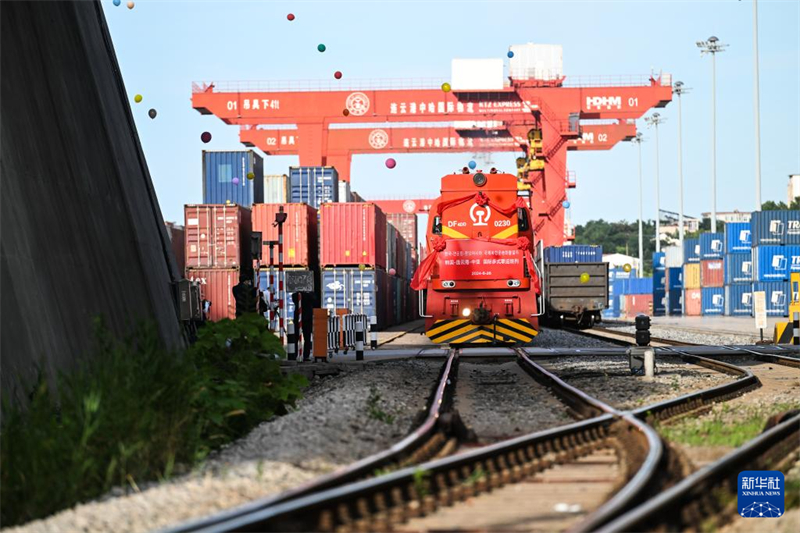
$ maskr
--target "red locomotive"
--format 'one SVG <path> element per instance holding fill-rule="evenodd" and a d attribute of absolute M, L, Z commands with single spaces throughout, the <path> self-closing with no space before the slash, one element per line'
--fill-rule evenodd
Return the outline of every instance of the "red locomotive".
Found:
<path fill-rule="evenodd" d="M 471 175 L 466 167 L 463 173 L 444 176 L 441 183 L 441 195 L 433 205 L 429 217 L 427 232 L 428 255 L 418 267 L 411 284 L 413 289 L 420 291 L 420 314 L 426 318 L 426 334 L 433 342 L 456 344 L 494 343 L 499 344 L 522 344 L 530 342 L 538 333 L 540 278 L 533 258 L 534 244 L 533 222 L 530 209 L 528 191 L 518 190 L 517 177 L 510 174 L 476 172 Z"/>

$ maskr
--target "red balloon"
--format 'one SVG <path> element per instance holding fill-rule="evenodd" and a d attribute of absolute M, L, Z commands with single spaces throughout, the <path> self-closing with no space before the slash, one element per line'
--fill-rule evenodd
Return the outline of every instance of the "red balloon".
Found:
<path fill-rule="evenodd" d="M 386 158 L 385 164 L 387 168 L 391 169 L 395 168 L 396 164 L 396 160 L 393 158 L 388 158 L 387 160 Z"/>
<path fill-rule="evenodd" d="M 334 73 L 334 77 L 337 79 L 341 79 L 342 77 L 342 73 L 341 71 L 337 71 Z"/>
<path fill-rule="evenodd" d="M 348 109 L 344 108 L 346 109 L 343 109 L 342 114 L 343 112 L 343 116 L 349 116 L 350 113 Z"/>
<path fill-rule="evenodd" d="M 212 137 L 211 133 L 209 132 L 203 132 L 201 135 L 201 139 L 203 143 L 207 143 L 211 141 Z"/>
<path fill-rule="evenodd" d="M 295 15 L 291 13 L 290 12 L 287 16 L 287 18 L 289 21 L 293 21 L 295 19 Z"/>

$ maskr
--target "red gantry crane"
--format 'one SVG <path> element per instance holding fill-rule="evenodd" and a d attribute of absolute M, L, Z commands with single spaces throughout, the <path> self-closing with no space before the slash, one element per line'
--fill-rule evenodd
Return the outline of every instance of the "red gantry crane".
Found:
<path fill-rule="evenodd" d="M 296 137 L 302 140 L 297 149 L 301 165 L 335 165 L 342 175 L 352 153 L 342 153 L 341 139 L 349 134 L 340 134 L 331 124 L 412 123 L 453 122 L 459 136 L 439 136 L 440 141 L 464 138 L 457 123 L 499 123 L 522 150 L 517 162 L 519 175 L 529 184 L 537 234 L 547 245 L 561 244 L 564 239 L 564 211 L 562 206 L 567 189 L 566 150 L 587 144 L 587 138 L 582 133 L 581 120 L 619 121 L 625 124 L 642 116 L 651 108 L 665 106 L 672 98 L 671 78 L 667 75 L 658 77 L 590 78 L 571 77 L 545 82 L 534 79 L 513 79 L 500 90 L 454 90 L 446 92 L 439 88 L 392 88 L 392 81 L 371 88 L 366 84 L 356 84 L 347 90 L 340 84 L 325 87 L 293 84 L 246 82 L 193 84 L 192 106 L 202 114 L 213 114 L 226 123 L 252 127 L 266 125 L 296 126 Z M 591 139 L 600 148 L 599 135 Z M 452 151 L 461 150 L 462 146 L 453 146 Z M 471 147 L 464 146 L 462 151 L 472 151 Z"/>

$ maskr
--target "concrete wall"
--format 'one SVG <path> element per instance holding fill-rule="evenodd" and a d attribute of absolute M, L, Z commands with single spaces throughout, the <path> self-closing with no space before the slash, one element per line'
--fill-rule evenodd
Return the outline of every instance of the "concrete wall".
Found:
<path fill-rule="evenodd" d="M 164 342 L 173 347 L 183 343 L 170 283 L 179 275 L 139 140 L 106 23 L 98 1 L 4 2 L 0 6 L 0 96 L 2 103 L 0 122 L 0 360 L 2 374 L 0 386 L 8 393 L 15 384 L 35 378 L 34 364 L 40 361 L 49 372 L 68 368 L 93 345 L 91 316 L 102 315 L 113 330 L 122 335 L 141 319 L 154 319 Z"/>

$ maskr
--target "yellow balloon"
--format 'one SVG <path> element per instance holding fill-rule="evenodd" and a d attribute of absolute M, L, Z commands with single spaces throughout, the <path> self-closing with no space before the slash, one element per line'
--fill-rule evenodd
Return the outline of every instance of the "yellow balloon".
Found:
<path fill-rule="evenodd" d="M 632 269 L 631 265 L 629 264 L 625 264 L 623 267 L 624 272 L 630 272 Z"/>
<path fill-rule="evenodd" d="M 451 86 L 449 83 L 445 82 L 446 83 L 443 83 L 441 87 L 444 92 L 450 92 L 451 90 Z"/>
<path fill-rule="evenodd" d="M 247 177 L 249 180 L 253 180 L 255 178 L 255 174 L 253 172 L 249 172 L 247 173 Z"/>
<path fill-rule="evenodd" d="M 586 284 L 584 283 L 588 283 L 590 279 L 590 275 L 587 273 L 585 272 L 580 275 L 580 282 Z"/>
<path fill-rule="evenodd" d="M 134 98 L 134 100 L 136 103 L 140 103 L 143 99 L 142 95 L 140 94 L 136 94 Z"/>

